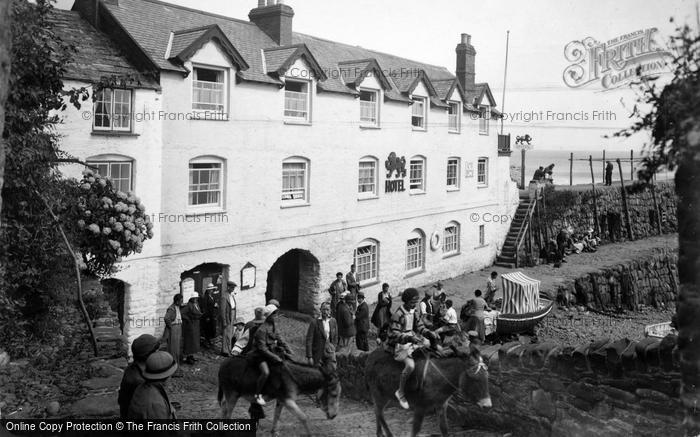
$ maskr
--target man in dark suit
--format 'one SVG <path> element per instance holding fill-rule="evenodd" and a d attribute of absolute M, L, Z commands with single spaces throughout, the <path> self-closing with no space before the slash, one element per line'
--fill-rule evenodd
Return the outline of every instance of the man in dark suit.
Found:
<path fill-rule="evenodd" d="M 368 340 L 367 338 L 369 330 L 369 308 L 365 300 L 365 295 L 360 291 L 357 295 L 358 306 L 355 315 L 356 337 L 356 345 L 358 350 L 369 351 Z"/>
<path fill-rule="evenodd" d="M 323 372 L 327 375 L 334 375 L 336 368 L 335 346 L 338 341 L 338 329 L 336 320 L 331 317 L 331 303 L 325 302 L 321 305 L 320 312 L 320 318 L 313 320 L 309 326 L 306 337 L 306 355 L 310 364 L 320 367 Z"/>

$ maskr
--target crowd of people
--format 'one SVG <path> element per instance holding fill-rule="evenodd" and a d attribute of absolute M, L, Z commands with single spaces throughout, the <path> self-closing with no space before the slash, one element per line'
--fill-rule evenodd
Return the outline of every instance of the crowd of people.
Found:
<path fill-rule="evenodd" d="M 292 358 L 292 351 L 276 327 L 275 321 L 280 306 L 278 300 L 270 299 L 266 306 L 254 309 L 254 319 L 246 322 L 236 316 L 235 283 L 229 281 L 224 291 L 211 283 L 201 297 L 195 292 L 175 295 L 165 315 L 166 330 L 160 339 L 148 334 L 141 335 L 131 345 L 133 361 L 125 370 L 118 396 L 121 418 L 134 420 L 175 419 L 175 413 L 165 389 L 166 381 L 182 372 L 179 365 L 196 363 L 194 356 L 200 349 L 200 335 L 208 345 L 219 330 L 222 336 L 222 355 L 246 357 L 249 365 L 260 370 L 253 402 L 261 406 L 266 404 L 262 393 L 272 368 Z M 424 346 L 436 347 L 449 336 L 466 331 L 471 341 L 478 344 L 484 341 L 484 312 L 488 310 L 498 289 L 496 281 L 497 273 L 493 272 L 486 285 L 487 293 L 483 298 L 480 290 L 475 290 L 475 297 L 462 307 L 459 316 L 441 281 L 427 289 L 422 299 L 414 287 L 399 293 L 400 305 L 392 309 L 393 299 L 389 284 L 384 283 L 377 297 L 377 304 L 372 316 L 356 277 L 354 264 L 344 279 L 340 272 L 329 288 L 331 300 L 321 303 L 317 316 L 308 326 L 305 342 L 307 364 L 319 367 L 330 382 L 337 378 L 336 353 L 350 347 L 353 341 L 358 350 L 369 351 L 370 322 L 377 329 L 377 347 L 382 347 L 404 365 L 396 397 L 402 407 L 408 408 L 404 393 L 405 383 L 416 367 L 412 355 L 417 348 Z"/>
<path fill-rule="evenodd" d="M 589 253 L 596 252 L 601 241 L 592 228 L 588 228 L 585 232 L 574 232 L 571 227 L 565 227 L 560 230 L 556 237 L 550 238 L 540 257 L 548 263 L 554 263 L 554 267 L 560 267 L 562 263 L 566 263 L 568 255 L 585 252 Z"/>

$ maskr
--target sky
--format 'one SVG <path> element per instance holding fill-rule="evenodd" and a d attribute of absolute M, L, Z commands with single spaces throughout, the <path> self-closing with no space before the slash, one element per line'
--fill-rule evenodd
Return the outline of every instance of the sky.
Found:
<path fill-rule="evenodd" d="M 603 137 L 631 124 L 630 109 L 634 106 L 635 94 L 627 87 L 604 91 L 599 80 L 579 88 L 569 88 L 563 81 L 564 70 L 571 64 L 565 57 L 564 50 L 568 43 L 590 37 L 602 43 L 640 30 L 658 28 L 652 39 L 663 48 L 679 23 L 698 29 L 697 0 L 653 0 L 577 1 L 566 0 L 500 1 L 431 0 L 356 0 L 345 2 L 334 0 L 285 0 L 295 11 L 293 27 L 298 32 L 402 56 L 411 59 L 455 69 L 455 47 L 462 33 L 470 33 L 476 52 L 476 81 L 489 83 L 497 102 L 497 109 L 502 109 L 506 40 L 506 33 L 510 30 L 506 87 L 504 132 L 514 136 L 530 134 L 533 147 L 543 150 L 640 150 L 646 138 L 642 136 L 623 141 Z M 248 12 L 257 5 L 257 0 L 167 0 L 166 2 L 246 20 Z M 73 0 L 58 0 L 57 7 L 70 8 Z"/>

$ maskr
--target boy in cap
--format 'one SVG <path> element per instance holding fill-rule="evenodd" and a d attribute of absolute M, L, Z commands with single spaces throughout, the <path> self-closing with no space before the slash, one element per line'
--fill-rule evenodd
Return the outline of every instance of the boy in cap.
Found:
<path fill-rule="evenodd" d="M 398 390 L 394 394 L 403 409 L 408 409 L 409 405 L 405 397 L 405 383 L 412 374 L 415 368 L 415 363 L 412 357 L 412 352 L 425 343 L 420 336 L 426 336 L 435 340 L 434 334 L 424 326 L 420 318 L 416 317 L 415 308 L 419 301 L 419 296 L 418 291 L 414 288 L 407 288 L 403 293 L 401 297 L 403 304 L 392 315 L 390 332 L 389 333 L 388 344 L 394 348 L 394 359 L 404 363 L 404 368 L 401 374 Z"/>
<path fill-rule="evenodd" d="M 340 299 L 341 294 L 345 292 L 347 288 L 345 281 L 342 280 L 343 276 L 342 272 L 336 272 L 336 279 L 332 283 L 329 288 L 329 293 L 331 297 L 331 308 L 333 317 L 337 317 L 336 312 L 338 303 Z"/>
<path fill-rule="evenodd" d="M 251 363 L 258 366 L 261 373 L 258 379 L 255 397 L 255 402 L 260 405 L 265 405 L 265 400 L 263 399 L 262 392 L 270 372 L 269 368 L 269 364 L 283 364 L 283 357 L 291 358 L 292 354 L 291 350 L 279 335 L 275 328 L 275 317 L 278 310 L 277 306 L 273 305 L 267 305 L 264 310 L 265 321 L 255 332 L 253 344 L 253 349 L 249 355 Z"/>
<path fill-rule="evenodd" d="M 125 369 L 118 395 L 118 402 L 120 409 L 120 418 L 125 419 L 127 415 L 129 406 L 135 390 L 140 385 L 144 382 L 143 373 L 145 371 L 147 358 L 153 353 L 159 349 L 160 343 L 154 336 L 147 334 L 143 334 L 135 339 L 131 347 L 134 361 Z"/>
<path fill-rule="evenodd" d="M 146 365 L 143 375 L 145 382 L 136 388 L 129 407 L 127 415 L 127 419 L 134 420 L 172 420 L 176 419 L 175 412 L 170 402 L 166 391 L 164 385 L 167 380 L 176 370 L 178 366 L 173 357 L 168 352 L 162 351 L 157 351 L 150 355 L 146 361 Z"/>

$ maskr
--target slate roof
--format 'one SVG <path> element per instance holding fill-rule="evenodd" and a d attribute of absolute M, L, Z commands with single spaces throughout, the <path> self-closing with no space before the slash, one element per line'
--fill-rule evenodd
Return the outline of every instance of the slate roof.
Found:
<path fill-rule="evenodd" d="M 127 85 L 141 88 L 160 89 L 159 84 L 152 78 L 140 73 L 127 59 L 109 38 L 95 29 L 76 12 L 56 9 L 52 9 L 49 19 L 54 26 L 55 33 L 66 43 L 75 46 L 77 51 L 72 57 L 72 62 L 66 66 L 67 71 L 62 78 L 96 83 L 105 77 L 131 75 L 135 80 L 134 84 Z"/>
<path fill-rule="evenodd" d="M 169 58 L 175 57 L 193 44 L 198 39 L 204 35 L 208 31 L 210 27 L 205 27 L 182 31 L 174 33 L 170 51 L 170 55 Z"/>
<path fill-rule="evenodd" d="M 239 79 L 280 85 L 274 74 L 289 58 L 290 50 L 274 50 L 280 47 L 253 23 L 171 4 L 156 0 L 120 0 L 116 2 L 101 2 L 104 11 L 114 17 L 150 60 L 161 70 L 186 72 L 183 66 L 166 58 L 170 34 L 185 30 L 217 25 L 250 68 L 237 74 Z M 447 83 L 456 79 L 455 75 L 445 68 L 355 46 L 340 43 L 300 33 L 293 32 L 292 45 L 305 45 L 327 78 L 318 83 L 318 91 L 357 94 L 353 86 L 348 86 L 353 79 L 343 74 L 339 64 L 353 62 L 360 66 L 367 60 L 375 60 L 385 76 L 390 87 L 384 91 L 385 99 L 411 103 L 408 95 L 416 85 L 416 79 L 425 74 L 426 88 L 435 92 L 430 101 L 435 105 L 443 105 L 441 101 Z M 178 48 L 188 42 L 183 38 L 173 42 L 172 53 L 176 43 Z M 79 3 L 91 2 L 95 0 L 76 0 L 74 10 L 79 9 Z M 433 83 L 440 83 L 441 87 L 435 88 Z"/>

